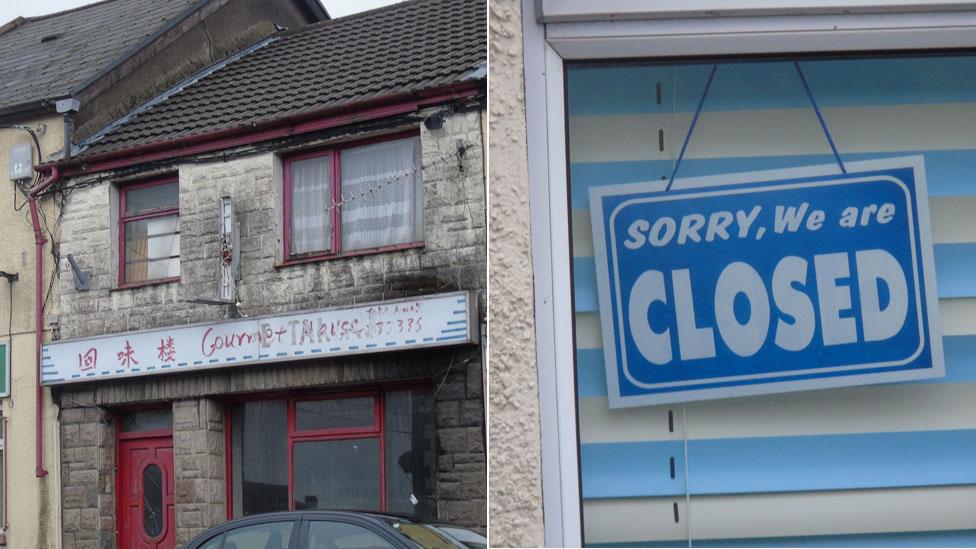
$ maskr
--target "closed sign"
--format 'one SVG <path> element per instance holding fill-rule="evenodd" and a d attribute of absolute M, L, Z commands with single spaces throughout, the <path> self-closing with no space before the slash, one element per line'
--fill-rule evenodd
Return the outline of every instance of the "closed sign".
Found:
<path fill-rule="evenodd" d="M 846 174 L 838 174 L 837 165 L 680 180 L 666 193 L 665 182 L 595 187 L 590 198 L 610 406 L 618 407 L 944 376 L 927 197 L 921 156 L 850 164 Z"/>

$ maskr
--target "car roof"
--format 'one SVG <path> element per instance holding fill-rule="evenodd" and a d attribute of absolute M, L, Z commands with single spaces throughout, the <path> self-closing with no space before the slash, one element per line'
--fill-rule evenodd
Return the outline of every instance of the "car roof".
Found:
<path fill-rule="evenodd" d="M 459 528 L 466 528 L 462 526 L 454 525 L 404 514 L 378 511 L 327 510 L 295 510 L 264 513 L 251 515 L 227 521 L 212 527 L 192 539 L 191 543 L 208 539 L 216 534 L 239 526 L 271 522 L 278 520 L 297 520 L 305 518 L 327 518 L 331 519 L 344 518 L 382 524 L 384 520 L 390 519 Z"/>

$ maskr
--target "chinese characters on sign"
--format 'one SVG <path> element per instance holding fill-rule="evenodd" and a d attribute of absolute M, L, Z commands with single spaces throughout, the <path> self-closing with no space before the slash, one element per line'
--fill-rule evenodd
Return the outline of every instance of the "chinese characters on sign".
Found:
<path fill-rule="evenodd" d="M 420 347 L 453 345 L 474 342 L 477 337 L 471 316 L 473 298 L 466 292 L 418 297 L 414 299 L 379 303 L 347 308 L 163 329 L 83 340 L 57 342 L 45 346 L 41 380 L 45 385 L 96 379 L 284 360 L 293 360 Z"/>

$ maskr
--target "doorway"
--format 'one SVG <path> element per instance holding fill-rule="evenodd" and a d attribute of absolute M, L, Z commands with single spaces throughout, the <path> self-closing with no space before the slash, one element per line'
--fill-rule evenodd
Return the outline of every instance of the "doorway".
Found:
<path fill-rule="evenodd" d="M 174 469 L 173 460 L 173 444 L 171 418 L 168 422 L 158 416 L 164 414 L 170 419 L 170 410 L 158 410 L 150 412 L 136 412 L 120 419 L 118 431 L 117 522 L 118 547 L 128 549 L 167 549 L 175 546 Z M 143 414 L 155 414 L 156 418 L 138 417 Z"/>

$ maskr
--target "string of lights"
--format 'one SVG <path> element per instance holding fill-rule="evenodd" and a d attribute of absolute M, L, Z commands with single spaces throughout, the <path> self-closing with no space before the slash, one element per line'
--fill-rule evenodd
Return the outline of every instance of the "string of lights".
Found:
<path fill-rule="evenodd" d="M 340 209 L 345 205 L 350 204 L 383 189 L 388 186 L 398 182 L 402 182 L 418 173 L 430 175 L 435 169 L 451 168 L 463 173 L 462 155 L 454 154 L 449 158 L 442 156 L 438 156 L 427 159 L 429 163 L 423 163 L 418 167 L 414 162 L 409 169 L 399 171 L 377 179 L 367 188 L 357 193 L 348 195 L 341 194 L 338 201 L 333 200 L 323 204 L 325 214 L 331 214 L 333 210 Z"/>

